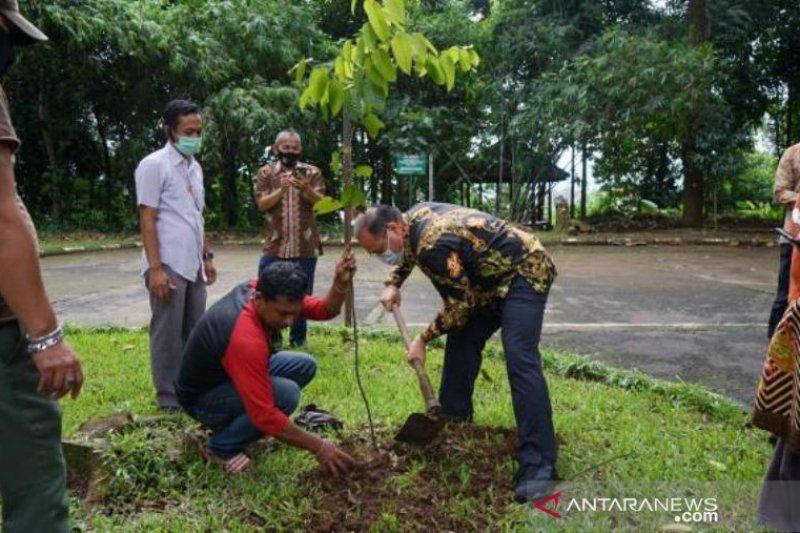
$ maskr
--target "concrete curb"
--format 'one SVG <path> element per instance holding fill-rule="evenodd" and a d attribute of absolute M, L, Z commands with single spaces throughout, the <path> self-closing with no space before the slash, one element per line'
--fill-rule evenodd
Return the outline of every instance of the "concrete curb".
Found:
<path fill-rule="evenodd" d="M 670 237 L 664 238 L 658 237 L 636 238 L 625 237 L 617 238 L 613 237 L 603 238 L 581 237 L 549 237 L 545 236 L 541 239 L 543 244 L 547 246 L 625 246 L 629 247 L 654 245 L 683 246 L 718 246 L 741 247 L 777 247 L 777 239 L 765 237 L 743 238 L 697 237 Z M 72 254 L 126 249 L 141 248 L 141 242 L 78 246 L 66 246 L 47 250 L 40 253 L 40 257 L 47 257 Z M 220 241 L 221 245 L 248 246 L 261 245 L 263 241 L 259 238 L 233 239 Z M 323 244 L 332 247 L 341 246 L 341 242 L 337 239 L 322 239 Z"/>

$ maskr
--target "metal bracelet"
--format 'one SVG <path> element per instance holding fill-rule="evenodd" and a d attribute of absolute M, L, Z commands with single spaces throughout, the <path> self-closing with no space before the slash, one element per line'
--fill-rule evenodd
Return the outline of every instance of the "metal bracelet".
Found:
<path fill-rule="evenodd" d="M 59 326 L 52 332 L 40 337 L 34 338 L 28 337 L 27 340 L 28 344 L 27 351 L 30 354 L 34 354 L 55 346 L 64 340 L 64 334 L 61 327 Z"/>

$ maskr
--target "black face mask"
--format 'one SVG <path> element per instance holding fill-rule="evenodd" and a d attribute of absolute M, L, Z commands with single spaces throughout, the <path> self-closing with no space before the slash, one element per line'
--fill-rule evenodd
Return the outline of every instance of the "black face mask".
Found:
<path fill-rule="evenodd" d="M 288 168 L 293 168 L 298 162 L 301 154 L 289 152 L 278 152 L 277 156 L 282 165 Z"/>
<path fill-rule="evenodd" d="M 0 29 L 0 77 L 4 76 L 10 69 L 14 61 L 14 50 L 11 33 L 4 29 Z"/>

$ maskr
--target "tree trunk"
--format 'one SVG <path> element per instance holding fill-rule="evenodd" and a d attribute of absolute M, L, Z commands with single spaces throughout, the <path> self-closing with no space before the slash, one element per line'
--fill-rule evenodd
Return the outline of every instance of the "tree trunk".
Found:
<path fill-rule="evenodd" d="M 669 163 L 668 148 L 666 144 L 662 144 L 659 148 L 657 174 L 656 191 L 659 208 L 663 208 L 666 207 L 666 182 L 669 169 Z"/>
<path fill-rule="evenodd" d="M 495 215 L 499 216 L 500 212 L 501 192 L 501 188 L 504 178 L 504 158 L 505 136 L 505 115 L 503 114 L 501 121 L 500 151 L 499 165 L 496 192 Z"/>
<path fill-rule="evenodd" d="M 688 138 L 683 141 L 681 149 L 681 157 L 683 168 L 684 185 L 683 192 L 683 220 L 684 224 L 690 227 L 698 227 L 702 225 L 703 219 L 704 187 L 702 170 L 695 164 L 695 158 L 697 154 L 697 150 L 692 138 Z"/>
<path fill-rule="evenodd" d="M 48 168 L 50 172 L 50 182 L 57 189 L 60 187 L 60 167 L 57 160 L 57 155 L 52 135 L 50 131 L 50 122 L 47 107 L 42 98 L 40 93 L 40 99 L 38 111 L 39 117 L 41 124 L 41 133 L 48 159 Z M 62 221 L 62 196 L 59 190 L 56 190 L 51 194 L 52 202 L 51 207 L 52 209 L 51 214 L 55 220 Z"/>
<path fill-rule="evenodd" d="M 393 162 L 391 153 L 387 153 L 384 160 L 381 188 L 381 203 L 387 205 L 393 205 L 392 190 L 392 176 Z"/>
<path fill-rule="evenodd" d="M 582 157 L 582 167 L 581 188 L 580 211 L 580 215 L 581 219 L 585 219 L 587 215 L 587 158 L 586 151 L 587 147 L 585 141 L 582 145 L 581 153 Z"/>
<path fill-rule="evenodd" d="M 686 132 L 681 142 L 681 157 L 683 165 L 684 182 L 683 201 L 683 221 L 685 225 L 692 227 L 700 227 L 703 221 L 704 183 L 703 170 L 696 164 L 697 146 L 697 121 L 696 114 L 687 121 Z M 689 0 L 688 8 L 691 27 L 691 40 L 694 45 L 699 45 L 707 41 L 710 35 L 710 23 L 706 0 Z"/>
<path fill-rule="evenodd" d="M 570 149 L 571 153 L 571 164 L 570 187 L 570 196 L 569 207 L 570 219 L 575 218 L 575 208 L 576 178 L 575 155 L 575 144 L 573 143 Z"/>
<path fill-rule="evenodd" d="M 100 118 L 95 112 L 95 116 L 97 123 L 97 128 L 101 143 L 101 147 L 103 162 L 103 167 L 105 175 L 105 215 L 106 223 L 111 223 L 113 216 L 113 210 L 112 205 L 113 201 L 112 196 L 113 175 L 110 154 L 108 144 L 107 133 L 104 122 Z"/>
<path fill-rule="evenodd" d="M 792 82 L 790 82 L 788 88 L 788 97 L 786 100 L 786 143 L 784 146 L 787 148 L 791 146 L 796 142 L 796 137 L 794 132 L 795 128 L 795 102 L 797 98 L 797 90 Z"/>
<path fill-rule="evenodd" d="M 691 33 L 692 43 L 696 45 L 702 44 L 709 39 L 711 32 L 711 28 L 709 14 L 706 0 L 689 0 L 689 5 L 688 7 L 691 26 Z"/>
<path fill-rule="evenodd" d="M 224 218 L 226 225 L 229 229 L 236 227 L 238 223 L 239 201 L 237 182 L 238 173 L 237 171 L 236 156 L 238 152 L 236 145 L 228 145 L 223 153 L 223 192 Z"/>
<path fill-rule="evenodd" d="M 342 169 L 343 171 L 343 183 L 346 188 L 352 185 L 352 146 L 353 134 L 351 120 L 346 108 L 343 113 L 342 135 L 343 151 Z M 346 326 L 351 327 L 353 323 L 354 311 L 353 285 L 351 280 L 350 285 L 345 303 L 345 322 Z M 352 239 L 352 230 L 353 208 L 347 208 L 344 214 L 344 242 L 345 246 L 349 246 Z"/>

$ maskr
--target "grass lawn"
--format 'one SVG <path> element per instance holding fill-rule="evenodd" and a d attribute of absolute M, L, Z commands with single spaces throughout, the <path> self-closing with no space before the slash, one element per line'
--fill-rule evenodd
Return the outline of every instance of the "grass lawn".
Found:
<path fill-rule="evenodd" d="M 440 444 L 427 450 L 395 448 L 376 456 L 366 443 L 366 415 L 355 385 L 350 334 L 342 328 L 311 328 L 310 350 L 318 360 L 317 378 L 304 390 L 302 404 L 313 402 L 335 413 L 346 425 L 341 438 L 371 466 L 356 473 L 348 486 L 322 479 L 310 454 L 279 444 L 272 451 L 262 446 L 253 451 L 255 467 L 235 479 L 203 464 L 190 441 L 198 435 L 198 428 L 185 417 L 168 418 L 156 424 L 138 424 L 109 436 L 112 447 L 103 458 L 111 472 L 98 502 L 89 504 L 72 497 L 74 525 L 91 530 L 177 531 L 335 528 L 340 530 L 367 527 L 377 531 L 492 529 L 549 531 L 688 530 L 671 512 L 574 511 L 566 508 L 570 498 L 715 498 L 719 516 L 715 526 L 738 531 L 753 530 L 757 490 L 771 451 L 765 433 L 745 427 L 747 415 L 725 400 L 694 386 L 668 384 L 626 372 L 614 371 L 574 355 L 549 352 L 544 356 L 560 444 L 558 470 L 565 480 L 559 508 L 564 517 L 559 520 L 529 506 L 510 503 L 515 462 L 513 455 L 513 416 L 500 346 L 489 344 L 475 391 L 476 428 L 448 428 Z M 65 435 L 75 437 L 80 423 L 125 409 L 138 415 L 154 414 L 146 333 L 138 331 L 73 331 L 70 339 L 81 355 L 88 381 L 78 401 L 63 401 Z M 387 443 L 409 413 L 422 409 L 412 371 L 404 363 L 399 338 L 376 330 L 361 338 L 362 373 L 381 441 Z M 429 367 L 437 384 L 442 360 L 441 348 L 429 352 Z M 691 524 L 693 532 L 710 526 Z"/>

